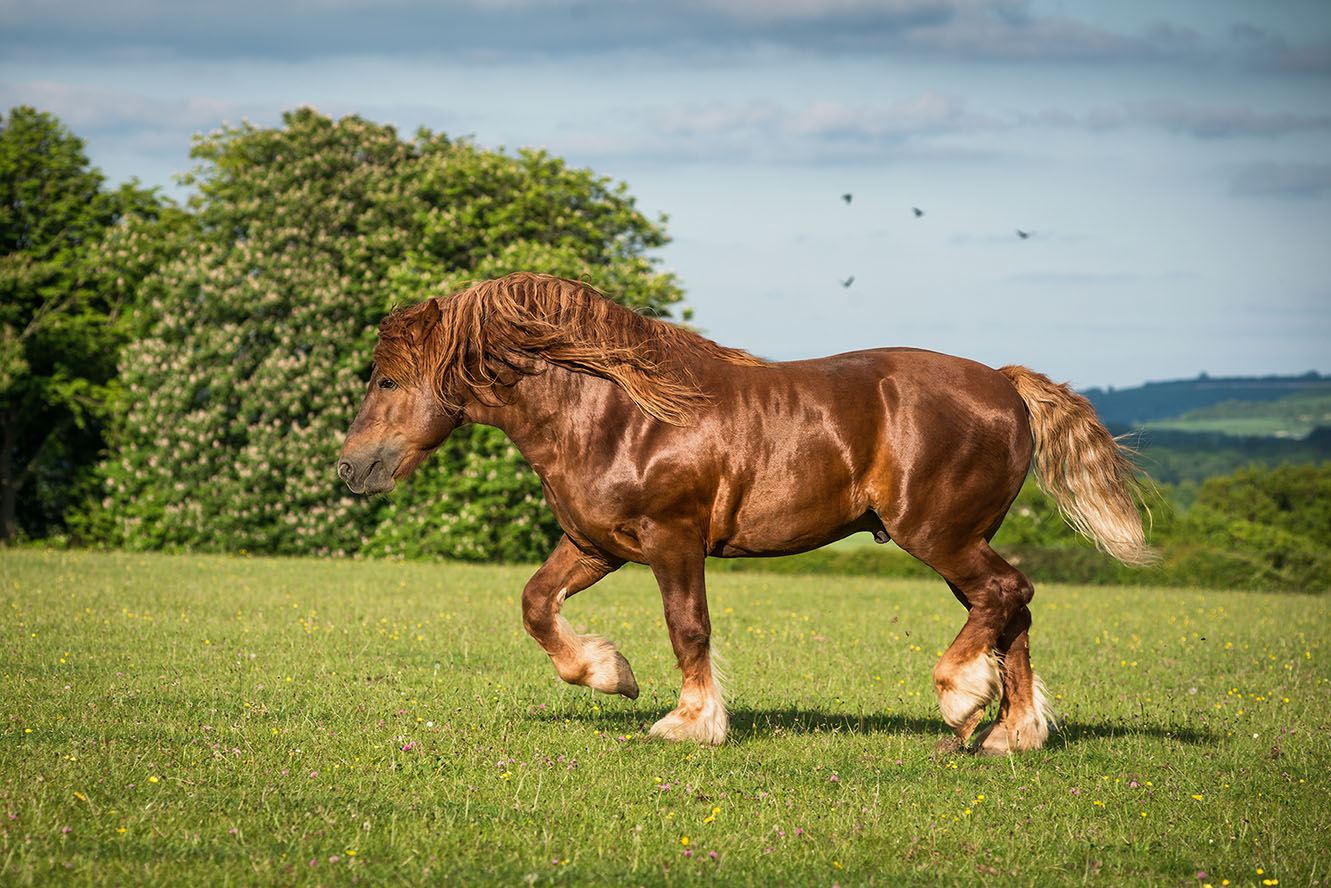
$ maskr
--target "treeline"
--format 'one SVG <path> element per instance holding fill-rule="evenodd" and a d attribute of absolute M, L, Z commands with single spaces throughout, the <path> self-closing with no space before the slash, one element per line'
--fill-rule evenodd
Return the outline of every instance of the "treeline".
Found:
<path fill-rule="evenodd" d="M 1191 503 L 1192 491 L 1208 478 L 1232 473 L 1249 466 L 1274 467 L 1287 464 L 1314 464 L 1331 460 L 1331 426 L 1318 426 L 1306 437 L 1297 439 L 1255 435 L 1241 436 L 1215 432 L 1200 432 L 1153 428 L 1142 430 L 1117 429 L 1111 426 L 1111 431 L 1125 436 L 1125 441 L 1139 452 L 1138 461 L 1144 470 L 1158 482 L 1177 486 L 1173 496 L 1184 504 Z"/>
<path fill-rule="evenodd" d="M 676 281 L 648 256 L 667 241 L 663 222 L 640 214 L 626 187 L 539 151 L 497 152 L 423 129 L 409 137 L 354 116 L 335 121 L 306 108 L 286 114 L 280 127 L 231 126 L 196 139 L 189 201 L 181 206 L 136 183 L 110 188 L 88 161 L 82 142 L 50 114 L 19 107 L 0 120 L 0 507 L 0 539 L 135 549 L 525 561 L 544 559 L 559 532 L 535 476 L 500 432 L 480 427 L 456 434 L 391 498 L 352 498 L 333 473 L 336 454 L 361 397 L 378 321 L 390 308 L 524 268 L 584 279 L 636 310 L 665 317 L 682 296 Z M 1227 478 L 1169 487 L 1154 520 L 1163 566 L 1144 572 L 1125 572 L 1074 536 L 1034 486 L 1024 490 L 995 545 L 1041 580 L 1177 583 L 1310 590 L 1326 588 L 1327 469 L 1245 471 Z M 780 561 L 719 562 L 748 568 L 922 574 L 928 569 L 904 556 L 868 549 L 826 551 Z M 1317 534 L 1299 522 L 1304 514 L 1323 522 Z"/>

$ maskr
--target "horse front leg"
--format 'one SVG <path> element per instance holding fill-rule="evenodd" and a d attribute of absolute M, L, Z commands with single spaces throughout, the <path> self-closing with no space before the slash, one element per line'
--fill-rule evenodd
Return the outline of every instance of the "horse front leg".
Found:
<path fill-rule="evenodd" d="M 710 622 L 706 597 L 703 552 L 685 556 L 673 556 L 650 562 L 659 586 L 670 638 L 682 676 L 682 688 L 678 706 L 652 726 L 651 735 L 671 740 L 688 740 L 717 745 L 725 740 L 728 729 L 728 717 L 719 680 L 712 663 L 710 644 Z"/>
<path fill-rule="evenodd" d="M 525 586 L 522 598 L 524 627 L 549 655 L 560 677 L 568 683 L 586 686 L 605 693 L 622 695 L 635 700 L 639 693 L 638 685 L 628 662 L 609 641 L 598 636 L 576 634 L 560 612 L 563 602 L 569 597 L 587 588 L 620 566 L 608 560 L 588 555 L 577 548 L 567 536 L 563 536 L 552 554 Z"/>

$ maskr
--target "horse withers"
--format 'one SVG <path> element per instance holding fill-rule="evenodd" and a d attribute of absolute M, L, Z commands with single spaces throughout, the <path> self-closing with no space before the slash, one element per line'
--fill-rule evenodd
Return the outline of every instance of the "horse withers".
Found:
<path fill-rule="evenodd" d="M 560 612 L 564 601 L 629 561 L 648 565 L 659 583 L 670 638 L 683 679 L 679 705 L 651 728 L 655 736 L 720 744 L 727 734 L 728 716 L 712 664 L 704 569 L 706 557 L 772 556 L 808 551 L 861 530 L 893 542 L 940 573 L 967 612 L 966 622 L 932 672 L 942 715 L 963 745 L 971 740 L 988 705 L 999 698 L 998 718 L 974 739 L 978 752 L 997 753 L 1040 748 L 1050 731 L 1043 686 L 1031 670 L 1028 635 L 1033 585 L 989 546 L 1030 468 L 1073 526 L 1114 557 L 1131 565 L 1149 561 L 1138 504 L 1136 469 L 1081 395 L 1021 366 L 994 369 L 960 358 L 917 349 L 876 349 L 805 361 L 769 362 L 619 306 L 584 283 L 520 272 L 391 313 L 382 322 L 365 399 L 343 445 L 337 473 L 358 494 L 390 490 L 464 422 L 503 429 L 535 470 L 564 535 L 522 592 L 523 621 L 565 681 L 635 699 L 639 690 L 629 663 L 607 639 L 576 634 Z"/>

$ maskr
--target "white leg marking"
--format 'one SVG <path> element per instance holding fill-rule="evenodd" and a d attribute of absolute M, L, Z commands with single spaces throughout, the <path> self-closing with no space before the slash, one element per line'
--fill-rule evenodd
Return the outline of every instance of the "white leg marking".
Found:
<path fill-rule="evenodd" d="M 620 694 L 630 699 L 636 699 L 639 693 L 638 685 L 628 662 L 609 640 L 593 635 L 579 636 L 561 614 L 556 619 L 556 628 L 564 653 L 551 656 L 557 670 L 565 681 L 586 686 L 607 694 Z"/>
<path fill-rule="evenodd" d="M 1005 754 L 1013 752 L 1034 750 L 1043 747 L 1054 724 L 1052 711 L 1043 681 L 1038 675 L 1033 675 L 1032 688 L 1033 704 L 1028 711 L 1014 715 L 1010 710 L 1006 719 L 989 725 L 977 737 L 977 752 L 984 754 Z"/>
<path fill-rule="evenodd" d="M 939 707 L 945 722 L 954 729 L 963 724 L 978 711 L 982 710 L 1002 693 L 1002 677 L 999 658 L 995 652 L 991 651 L 978 656 L 968 663 L 948 674 L 935 674 L 935 681 L 939 696 Z"/>
<path fill-rule="evenodd" d="M 721 679 L 716 669 L 709 665 L 709 675 L 703 682 L 685 682 L 678 707 L 655 723 L 650 731 L 650 735 L 673 741 L 688 740 L 717 746 L 725 740 L 728 730 L 728 714 L 725 708 Z"/>

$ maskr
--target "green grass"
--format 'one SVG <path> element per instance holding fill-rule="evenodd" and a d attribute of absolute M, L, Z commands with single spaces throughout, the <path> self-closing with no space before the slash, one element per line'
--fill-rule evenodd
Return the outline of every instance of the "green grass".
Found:
<path fill-rule="evenodd" d="M 1034 603 L 1036 667 L 1048 681 L 1065 725 L 1043 752 L 994 760 L 933 752 L 942 731 L 929 681 L 931 667 L 964 615 L 940 581 L 717 574 L 710 584 L 715 637 L 729 662 L 732 740 L 718 749 L 649 741 L 644 730 L 673 704 L 678 682 L 650 574 L 628 568 L 568 603 L 572 624 L 613 637 L 633 664 L 644 693 L 635 703 L 563 685 L 519 623 L 520 568 L 16 551 L 0 551 L 0 720 L 0 884 L 209 884 L 1018 884 L 1309 885 L 1327 881 L 1331 610 L 1326 598 L 1222 592 L 1042 586 Z"/>

